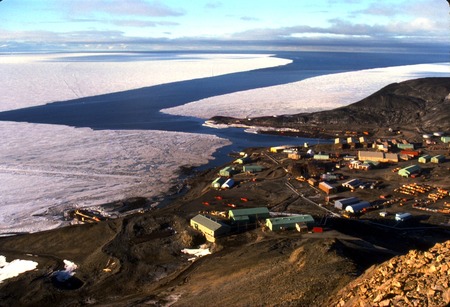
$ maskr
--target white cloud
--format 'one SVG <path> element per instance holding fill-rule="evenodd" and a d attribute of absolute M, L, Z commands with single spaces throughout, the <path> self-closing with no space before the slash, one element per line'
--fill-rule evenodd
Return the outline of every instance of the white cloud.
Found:
<path fill-rule="evenodd" d="M 88 1 L 63 1 L 61 3 L 70 15 L 75 14 L 88 14 L 105 13 L 113 15 L 119 15 L 124 16 L 128 15 L 141 16 L 164 17 L 171 16 L 180 16 L 185 14 L 184 10 L 170 7 L 160 1 L 152 1 L 150 2 L 142 0 L 92 0 Z"/>

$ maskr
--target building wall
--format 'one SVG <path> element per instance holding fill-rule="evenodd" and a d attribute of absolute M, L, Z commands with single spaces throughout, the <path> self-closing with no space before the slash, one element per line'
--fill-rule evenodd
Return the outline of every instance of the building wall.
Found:
<path fill-rule="evenodd" d="M 201 232 L 210 236 L 214 237 L 214 231 L 208 228 L 200 223 L 197 222 L 193 220 L 191 220 L 191 227 L 192 227 L 197 230 Z"/>
<path fill-rule="evenodd" d="M 282 220 L 279 218 L 270 219 L 266 219 L 266 226 L 272 231 L 277 231 L 283 229 L 295 229 L 297 223 L 305 223 L 310 226 L 314 225 L 314 221 L 312 217 L 308 217 L 305 215 L 304 217 L 300 218 L 296 218 L 295 216 L 291 217 L 282 218 Z"/>
<path fill-rule="evenodd" d="M 441 163 L 445 161 L 445 157 L 441 155 L 437 155 L 439 156 L 435 156 L 431 158 L 431 162 L 434 163 Z"/>

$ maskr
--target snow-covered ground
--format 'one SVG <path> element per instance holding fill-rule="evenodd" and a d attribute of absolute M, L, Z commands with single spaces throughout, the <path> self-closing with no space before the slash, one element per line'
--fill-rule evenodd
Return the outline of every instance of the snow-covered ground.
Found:
<path fill-rule="evenodd" d="M 166 193 L 177 178 L 179 167 L 185 165 L 199 165 L 207 163 L 216 149 L 229 144 L 228 140 L 209 135 L 205 135 L 159 131 L 97 131 L 52 125 L 6 122 L 0 122 L 1 143 L 0 150 L 0 234 L 16 232 L 33 232 L 58 227 L 63 223 L 60 218 L 64 208 L 93 205 L 134 196 L 159 196 Z M 274 58 L 267 55 L 233 54 L 193 54 L 149 59 L 147 54 L 78 54 L 0 55 L 0 111 L 45 104 L 51 102 L 133 89 L 176 81 L 185 80 L 288 64 L 290 60 Z"/>
<path fill-rule="evenodd" d="M 205 119 L 217 115 L 236 117 L 246 117 L 267 116 L 326 110 L 353 103 L 359 101 L 389 84 L 415 78 L 439 76 L 450 76 L 450 63 L 438 63 L 436 64 L 424 64 L 372 69 L 332 74 L 310 78 L 297 82 L 281 85 L 249 90 L 212 97 L 173 108 L 163 109 L 162 112 L 175 115 L 192 116 Z"/>

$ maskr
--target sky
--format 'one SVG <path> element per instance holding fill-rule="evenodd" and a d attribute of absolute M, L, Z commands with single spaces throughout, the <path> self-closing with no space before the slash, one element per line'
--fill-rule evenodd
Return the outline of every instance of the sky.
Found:
<path fill-rule="evenodd" d="M 378 50 L 421 50 L 425 52 L 441 52 L 449 49 L 450 9 L 447 0 L 236 0 L 64 0 L 0 0 L 0 52 L 27 50 L 188 50 Z"/>

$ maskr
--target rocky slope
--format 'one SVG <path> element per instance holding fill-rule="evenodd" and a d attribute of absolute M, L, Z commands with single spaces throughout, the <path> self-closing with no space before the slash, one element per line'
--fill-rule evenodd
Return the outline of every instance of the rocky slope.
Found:
<path fill-rule="evenodd" d="M 342 107 L 331 110 L 311 113 L 304 113 L 274 117 L 251 118 L 251 125 L 257 126 L 284 127 L 300 129 L 307 127 L 333 127 L 351 124 L 358 126 L 371 127 L 407 126 L 414 129 L 425 130 L 431 129 L 434 131 L 450 129 L 450 78 L 422 78 L 388 85 L 370 96 L 358 102 Z M 213 120 L 219 123 L 236 124 L 249 124 L 248 119 L 237 119 L 222 117 L 214 117 Z"/>
<path fill-rule="evenodd" d="M 384 263 L 367 270 L 365 274 L 349 284 L 347 287 L 340 291 L 338 296 L 332 305 L 337 306 L 448 306 L 450 303 L 450 291 L 449 287 L 450 281 L 450 241 L 437 244 L 427 251 L 423 252 L 412 250 L 406 255 L 395 257 Z"/>

